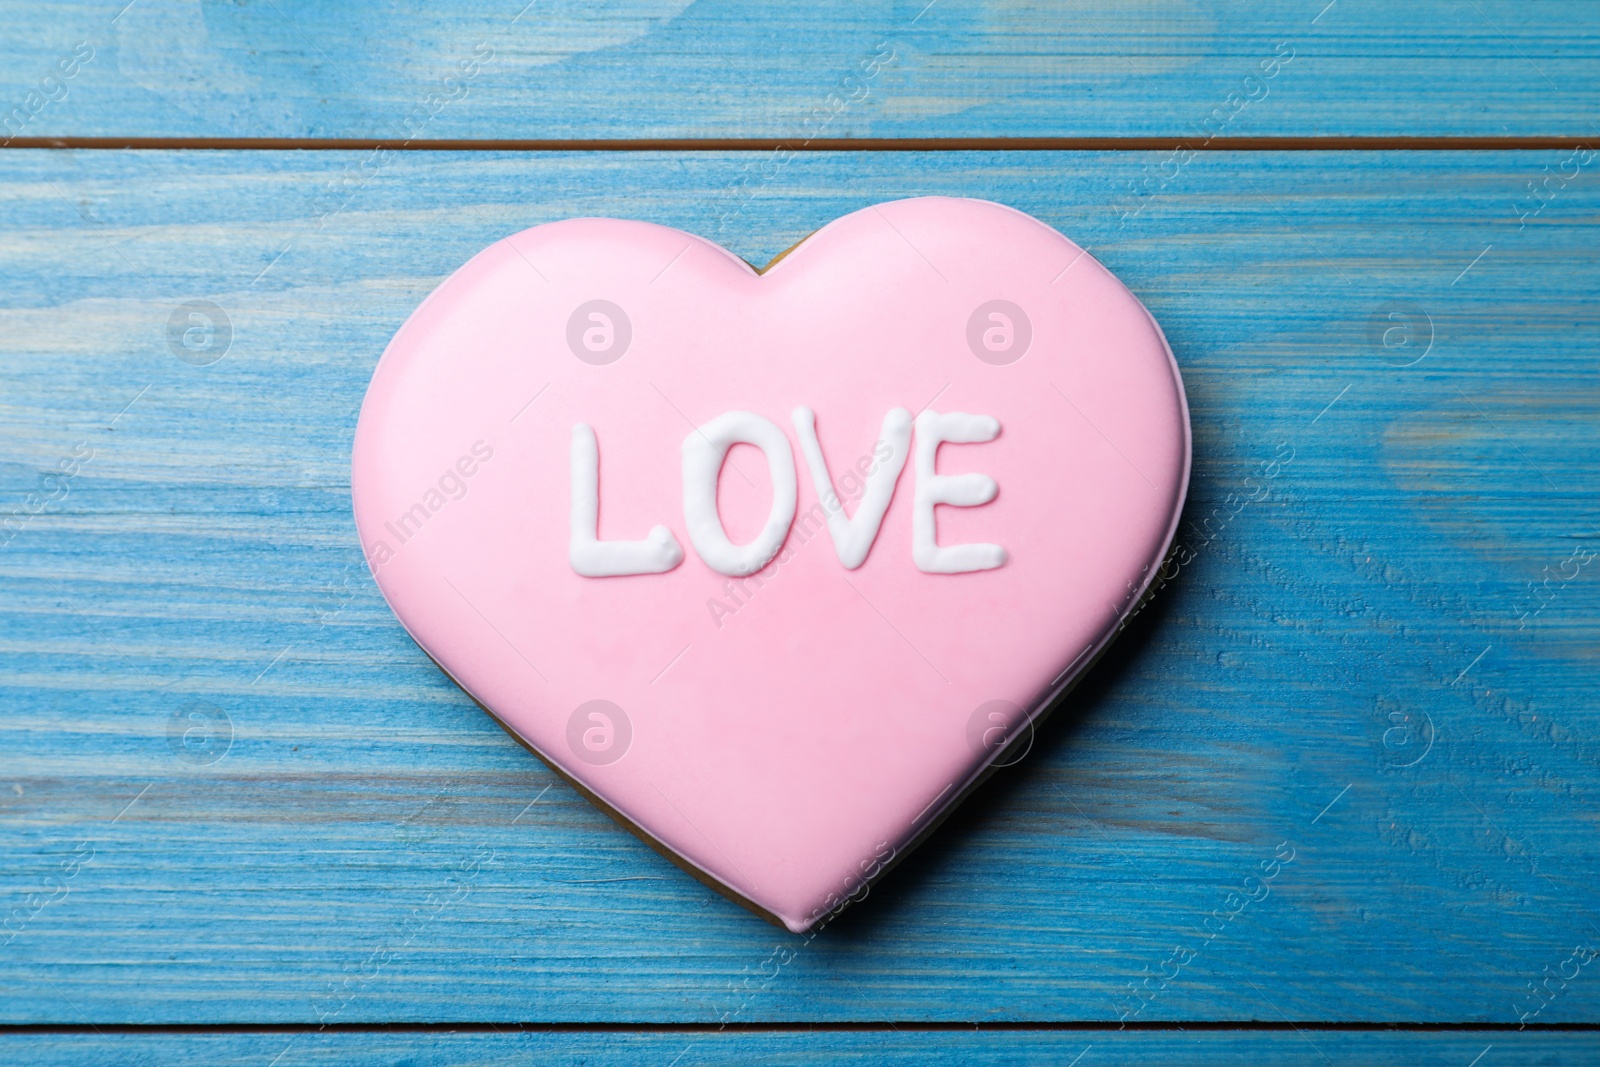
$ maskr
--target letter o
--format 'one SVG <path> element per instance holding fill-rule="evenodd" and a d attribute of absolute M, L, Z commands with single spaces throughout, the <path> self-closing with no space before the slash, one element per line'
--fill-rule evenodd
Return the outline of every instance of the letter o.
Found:
<path fill-rule="evenodd" d="M 785 543 L 797 506 L 797 475 L 788 438 L 773 422 L 751 412 L 733 411 L 721 415 L 687 435 L 682 445 L 684 509 L 688 537 L 699 556 L 712 570 L 734 577 L 749 576 L 764 567 Z M 740 442 L 760 448 L 768 461 L 773 493 L 771 511 L 761 532 L 746 545 L 735 545 L 728 537 L 717 508 L 717 488 L 721 469 L 729 448 Z"/>

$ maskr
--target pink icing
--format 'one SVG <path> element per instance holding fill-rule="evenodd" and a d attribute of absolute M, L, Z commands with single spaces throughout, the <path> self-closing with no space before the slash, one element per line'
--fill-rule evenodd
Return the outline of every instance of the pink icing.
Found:
<path fill-rule="evenodd" d="M 402 326 L 376 367 L 353 446 L 353 496 L 359 534 L 383 593 L 410 634 L 465 689 L 540 754 L 679 859 L 796 931 L 807 929 L 905 847 L 977 779 L 989 757 L 968 742 L 975 710 L 993 700 L 1037 710 L 1089 663 L 1157 568 L 1170 542 L 1188 481 L 1190 428 L 1180 376 L 1160 331 L 1138 300 L 1098 262 L 1039 220 L 991 202 L 930 197 L 881 204 L 835 220 L 761 275 L 718 245 L 676 230 L 634 221 L 586 218 L 535 227 L 490 246 L 445 281 Z M 844 569 L 824 528 L 805 539 L 797 522 L 776 561 L 743 582 L 712 571 L 691 548 L 684 517 L 682 440 L 725 411 L 752 411 L 782 428 L 793 449 L 801 516 L 819 499 L 790 417 L 798 406 L 814 408 L 818 439 L 851 514 L 858 505 L 844 472 L 871 452 L 891 408 L 993 416 L 1002 428 L 993 442 L 943 445 L 939 474 L 985 473 L 999 482 L 998 498 L 977 507 L 937 507 L 939 544 L 994 542 L 1007 554 L 998 568 L 961 574 L 924 574 L 911 559 L 916 462 L 908 461 L 863 566 Z M 570 445 L 580 422 L 599 440 L 599 538 L 635 541 L 662 524 L 684 549 L 682 563 L 666 573 L 586 578 L 569 565 Z M 754 538 L 770 515 L 767 457 L 747 444 L 733 446 L 718 483 L 719 514 L 735 544 Z M 1023 308 L 1032 332 L 1025 355 L 1013 362 L 979 358 L 969 340 L 969 318 L 993 299 Z M 580 359 L 567 340 L 574 310 L 595 299 L 623 308 L 632 336 L 615 362 Z"/>

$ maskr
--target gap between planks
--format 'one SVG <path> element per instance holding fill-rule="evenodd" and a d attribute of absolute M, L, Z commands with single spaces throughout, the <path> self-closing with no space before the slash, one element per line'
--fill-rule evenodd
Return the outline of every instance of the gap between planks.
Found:
<path fill-rule="evenodd" d="M 1565 150 L 1588 146 L 1595 139 L 1574 137 L 1462 136 L 1332 136 L 1216 137 L 1202 140 L 1177 137 L 1058 137 L 822 138 L 803 140 L 776 138 L 576 139 L 418 139 L 404 141 L 376 138 L 214 137 L 33 137 L 12 137 L 0 143 L 0 148 L 101 150 L 498 151 L 545 152 L 572 151 L 752 151 L 756 150 L 893 152 L 900 151 L 1143 151 L 1187 149 L 1193 151 L 1370 151 Z"/>
<path fill-rule="evenodd" d="M 463 1022 L 140 1024 L 0 1024 L 0 1035 L 37 1034 L 71 1035 L 229 1033 L 254 1034 L 349 1033 L 420 1033 L 443 1032 L 483 1033 L 532 1032 L 569 1033 L 707 1033 L 730 1032 L 763 1033 L 819 1032 L 1113 1032 L 1117 1031 L 1308 1032 L 1402 1033 L 1421 1032 L 1495 1033 L 1529 1031 L 1557 1033 L 1600 1032 L 1598 1023 L 1390 1022 L 1197 1020 L 1189 1021 L 1131 1021 L 1119 1024 L 1107 1021 L 927 1022 L 765 1022 L 731 1023 L 569 1022 Z"/>

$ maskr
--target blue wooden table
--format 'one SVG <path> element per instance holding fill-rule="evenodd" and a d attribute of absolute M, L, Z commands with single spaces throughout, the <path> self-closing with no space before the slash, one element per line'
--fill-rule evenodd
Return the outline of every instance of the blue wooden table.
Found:
<path fill-rule="evenodd" d="M 497 5 L 87 2 L 6 6 L 0 65 L 0 1063 L 954 1063 L 1588 1063 L 1600 1058 L 1600 357 L 1600 5 L 1572 0 L 1209 0 L 839 3 L 523 0 Z M 520 750 L 412 645 L 364 572 L 349 510 L 349 445 L 364 388 L 383 345 L 424 295 L 479 248 L 523 227 L 580 214 L 641 218 L 705 234 L 759 264 L 835 217 L 876 201 L 920 194 L 983 196 L 1029 211 L 1089 248 L 1154 311 L 1178 355 L 1192 406 L 1196 459 L 1178 570 L 1017 764 L 995 778 L 862 904 L 813 940 L 785 934 L 685 878 Z M 1243 888 L 1265 860 L 1279 868 L 1265 892 Z"/>

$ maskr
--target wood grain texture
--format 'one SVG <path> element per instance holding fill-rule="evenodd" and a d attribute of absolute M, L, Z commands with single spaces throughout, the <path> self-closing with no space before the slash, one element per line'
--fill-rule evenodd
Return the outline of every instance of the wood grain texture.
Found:
<path fill-rule="evenodd" d="M 1207 154 L 1133 215 L 1112 201 L 1160 155 L 1049 153 L 801 156 L 750 188 L 766 157 L 734 154 L 407 155 L 360 177 L 364 154 L 17 152 L 0 173 L 0 484 L 10 518 L 0 555 L 0 907 L 0 1023 L 295 1023 L 384 1021 L 1143 1020 L 1585 1021 L 1600 1018 L 1600 965 L 1572 954 L 1595 944 L 1596 640 L 1600 600 L 1596 529 L 1600 186 L 1588 170 L 1523 223 L 1511 207 L 1527 181 L 1562 153 Z M 707 233 L 758 264 L 842 212 L 916 193 L 987 196 L 1033 213 L 1094 250 L 1156 313 L 1182 365 L 1193 413 L 1196 467 L 1181 540 L 1191 556 L 1014 768 L 996 778 L 863 904 L 811 941 L 778 932 L 698 885 L 612 825 L 505 736 L 412 645 L 363 572 L 348 504 L 349 441 L 368 376 L 391 333 L 435 284 L 490 241 L 538 222 L 604 212 Z M 206 367 L 177 359 L 169 324 L 187 300 L 214 301 L 232 325 L 225 357 Z M 1229 897 L 1290 849 L 1264 900 Z"/>
<path fill-rule="evenodd" d="M 14 116 L 3 136 L 509 138 L 1158 136 L 1162 137 L 1363 135 L 1600 136 L 1600 7 L 1585 0 L 1427 0 L 1392 5 L 1362 0 L 1145 0 L 1134 5 L 1117 0 L 832 0 L 809 4 L 731 0 L 512 0 L 467 8 L 401 0 L 355 6 L 299 0 L 137 3 L 101 0 L 35 5 L 7 2 L 0 45 L 0 112 Z M 94 52 L 70 79 L 45 82 L 81 41 Z M 1250 83 L 1276 56 L 1293 57 L 1271 77 Z"/>
<path fill-rule="evenodd" d="M 74 1067 L 90 1061 L 158 1067 L 203 1063 L 217 1067 L 357 1067 L 403 1063 L 411 1067 L 450 1067 L 483 1064 L 604 1067 L 643 1063 L 696 1067 L 769 1063 L 804 1065 L 871 1064 L 886 1067 L 919 1067 L 931 1063 L 996 1067 L 1021 1063 L 1080 1064 L 1084 1067 L 1215 1065 L 1309 1067 L 1407 1064 L 1413 1067 L 1464 1067 L 1488 1050 L 1480 1063 L 1584 1067 L 1600 1053 L 1600 1039 L 1594 1034 L 1471 1032 L 1458 1033 L 1234 1032 L 1186 1033 L 1096 1031 L 1044 1033 L 946 1032 L 911 1033 L 873 1032 L 741 1033 L 346 1033 L 29 1035 L 0 1037 L 0 1056 L 16 1062 Z"/>

